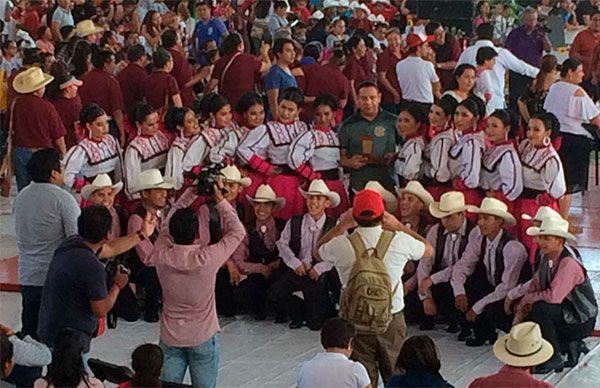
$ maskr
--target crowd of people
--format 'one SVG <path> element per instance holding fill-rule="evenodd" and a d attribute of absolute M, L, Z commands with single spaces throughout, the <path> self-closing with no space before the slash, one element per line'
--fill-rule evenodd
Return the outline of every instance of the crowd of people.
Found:
<path fill-rule="evenodd" d="M 472 383 L 483 387 L 508 376 L 536 383 L 528 372 L 545 373 L 575 366 L 595 325 L 598 306 L 576 242 L 580 229 L 569 217 L 572 196 L 587 190 L 590 153 L 600 131 L 600 11 L 598 1 L 579 0 L 576 14 L 570 0 L 555 4 L 566 26 L 586 25 L 576 36 L 567 59 L 559 64 L 546 30 L 537 20 L 553 5 L 548 1 L 521 11 L 521 26 L 507 25 L 502 6 L 491 13 L 488 1 L 479 1 L 472 44 L 437 21 L 419 18 L 412 2 L 282 1 L 112 1 L 21 1 L 16 6 L 0 0 L 0 18 L 4 22 L 1 71 L 6 86 L 3 118 L 3 193 L 9 193 L 13 171 L 18 193 L 14 205 L 22 305 L 21 332 L 2 327 L 2 378 L 36 380 L 35 386 L 100 386 L 85 370 L 93 339 L 122 320 L 160 322 L 159 346 L 144 344 L 133 353 L 133 368 L 152 365 L 128 386 L 182 383 L 188 368 L 193 386 L 216 387 L 220 351 L 218 318 L 247 314 L 258 320 L 271 319 L 292 329 L 320 330 L 324 353 L 302 366 L 298 386 L 315 386 L 335 374 L 349 386 L 377 386 L 380 376 L 388 386 L 445 385 L 435 345 L 429 337 L 407 338 L 407 323 L 432 331 L 440 324 L 471 348 L 493 343 L 496 356 L 507 365 L 498 375 Z M 35 361 L 19 362 L 25 345 Z M 12 370 L 9 347 L 21 369 Z M 50 365 L 42 378 L 40 366 Z"/>

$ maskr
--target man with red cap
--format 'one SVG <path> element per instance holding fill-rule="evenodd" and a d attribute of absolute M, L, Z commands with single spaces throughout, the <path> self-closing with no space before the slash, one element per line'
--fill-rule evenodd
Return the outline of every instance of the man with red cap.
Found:
<path fill-rule="evenodd" d="M 395 371 L 397 357 L 407 332 L 407 327 L 403 316 L 404 303 L 402 289 L 402 276 L 404 267 L 409 260 L 416 260 L 433 254 L 433 248 L 425 239 L 402 224 L 392 215 L 385 211 L 383 199 L 379 193 L 370 189 L 366 189 L 356 194 L 352 211 L 344 214 L 337 226 L 330 230 L 319 242 L 315 251 L 315 256 L 337 269 L 343 288 L 340 304 L 340 315 L 355 323 L 357 330 L 352 358 L 362 363 L 368 370 L 372 386 L 377 386 L 379 372 L 386 383 Z M 352 233 L 346 233 L 351 228 L 356 228 Z M 381 296 L 391 296 L 391 302 L 386 298 Z M 387 300 L 382 304 L 381 299 Z"/>

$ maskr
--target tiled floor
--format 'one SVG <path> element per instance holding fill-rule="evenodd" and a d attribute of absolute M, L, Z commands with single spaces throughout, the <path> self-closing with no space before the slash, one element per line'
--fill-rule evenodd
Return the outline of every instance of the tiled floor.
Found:
<path fill-rule="evenodd" d="M 293 387 L 301 363 L 320 351 L 318 334 L 307 329 L 291 331 L 284 325 L 278 325 L 268 322 L 255 322 L 243 316 L 235 320 L 222 321 L 219 387 Z M 436 341 L 442 360 L 442 375 L 457 387 L 465 387 L 476 377 L 495 372 L 501 365 L 493 356 L 490 346 L 467 348 L 443 331 L 426 332 Z M 572 213 L 575 221 L 583 227 L 583 233 L 578 236 L 580 249 L 596 291 L 597 299 L 600 300 L 600 187 L 595 187 L 583 196 L 575 197 Z M 119 322 L 117 329 L 108 331 L 106 335 L 94 341 L 91 356 L 115 363 L 128 365 L 130 353 L 137 345 L 147 342 L 158 342 L 158 324 Z M 590 350 L 575 369 L 567 369 L 559 374 L 549 374 L 543 378 L 559 387 L 576 388 L 600 387 L 600 337 L 587 340 Z M 17 254 L 14 234 L 14 220 L 11 214 L 11 201 L 0 197 L 0 258 L 6 258 Z M 20 316 L 20 294 L 3 292 L 0 295 L 0 322 L 19 328 Z M 409 336 L 420 333 L 415 327 L 409 327 Z"/>

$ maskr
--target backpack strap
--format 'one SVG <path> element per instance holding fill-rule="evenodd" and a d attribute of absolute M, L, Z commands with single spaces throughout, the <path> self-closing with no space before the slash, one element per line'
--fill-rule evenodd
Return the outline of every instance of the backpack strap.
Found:
<path fill-rule="evenodd" d="M 362 239 L 360 235 L 355 231 L 356 232 L 354 232 L 348 236 L 348 238 L 354 250 L 355 254 L 357 260 L 363 257 L 367 250 Z"/>
<path fill-rule="evenodd" d="M 378 257 L 382 260 L 387 252 L 392 241 L 395 235 L 395 233 L 391 231 L 385 230 L 384 230 L 381 235 L 376 245 L 375 250 L 376 248 L 377 257 Z"/>

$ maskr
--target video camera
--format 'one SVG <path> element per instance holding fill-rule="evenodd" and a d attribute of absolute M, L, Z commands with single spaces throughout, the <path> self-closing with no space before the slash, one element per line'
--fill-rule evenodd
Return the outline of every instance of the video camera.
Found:
<path fill-rule="evenodd" d="M 218 176 L 220 175 L 220 171 L 227 166 L 223 163 L 213 163 L 201 169 L 201 170 L 196 176 L 197 182 L 197 194 L 200 196 L 214 196 L 214 185 Z M 224 189 L 221 190 L 225 194 L 227 191 Z"/>

